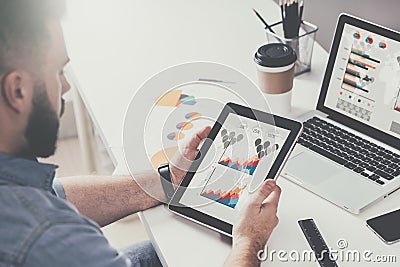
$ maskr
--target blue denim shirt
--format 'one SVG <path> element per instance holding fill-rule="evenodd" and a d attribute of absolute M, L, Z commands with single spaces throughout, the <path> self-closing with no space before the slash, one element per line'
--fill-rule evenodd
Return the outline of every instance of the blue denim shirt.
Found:
<path fill-rule="evenodd" d="M 130 261 L 126 256 L 111 247 L 97 224 L 80 214 L 75 207 L 62 198 L 58 197 L 53 187 L 53 182 L 57 166 L 26 159 L 16 158 L 0 153 L 0 267 L 29 266 L 37 267 L 54 266 L 64 267 L 79 266 L 130 266 Z"/>

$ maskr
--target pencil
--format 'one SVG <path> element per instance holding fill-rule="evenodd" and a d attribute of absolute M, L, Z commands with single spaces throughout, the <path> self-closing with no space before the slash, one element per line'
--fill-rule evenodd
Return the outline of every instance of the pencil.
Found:
<path fill-rule="evenodd" d="M 304 7 L 304 1 L 301 1 L 300 6 L 300 15 L 299 13 L 300 24 L 302 21 Z"/>
<path fill-rule="evenodd" d="M 304 1 L 302 0 L 300 3 L 300 10 L 298 15 L 297 28 L 297 36 L 299 36 L 302 22 L 303 20 L 302 21 L 304 6 Z"/>
<path fill-rule="evenodd" d="M 287 30 L 285 38 L 291 38 L 295 37 L 295 33 L 297 26 L 297 22 L 296 15 L 297 17 L 297 12 L 295 9 L 295 2 L 293 1 L 291 1 L 288 6 L 287 8 L 286 19 L 286 30 Z"/>
<path fill-rule="evenodd" d="M 256 15 L 262 22 L 269 31 L 275 34 L 275 32 L 270 26 L 262 17 L 253 7 L 253 10 Z"/>

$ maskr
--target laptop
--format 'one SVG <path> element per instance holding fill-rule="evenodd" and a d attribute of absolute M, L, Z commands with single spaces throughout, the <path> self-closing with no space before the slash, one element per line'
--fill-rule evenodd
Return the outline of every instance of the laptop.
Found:
<path fill-rule="evenodd" d="M 304 130 L 289 160 L 282 173 L 283 176 L 325 199 L 350 212 L 356 214 L 400 188 L 400 43 L 400 33 L 343 13 L 339 18 L 316 110 L 301 115 L 298 119 L 304 123 Z"/>

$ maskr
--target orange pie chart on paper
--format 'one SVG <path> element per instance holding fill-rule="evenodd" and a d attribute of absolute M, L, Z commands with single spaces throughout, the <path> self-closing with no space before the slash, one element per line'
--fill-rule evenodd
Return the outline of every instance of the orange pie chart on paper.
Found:
<path fill-rule="evenodd" d="M 154 169 L 156 170 L 161 164 L 171 161 L 171 160 L 174 156 L 178 150 L 178 146 L 174 147 L 167 148 L 156 153 L 151 157 L 151 163 Z"/>
<path fill-rule="evenodd" d="M 179 102 L 182 92 L 182 90 L 174 90 L 169 92 L 168 92 L 160 96 L 155 105 L 158 106 L 163 106 L 176 107 L 176 106 Z"/>

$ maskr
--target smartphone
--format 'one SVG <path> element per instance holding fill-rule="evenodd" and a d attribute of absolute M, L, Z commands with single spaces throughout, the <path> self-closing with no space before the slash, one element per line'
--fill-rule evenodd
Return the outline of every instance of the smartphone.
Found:
<path fill-rule="evenodd" d="M 387 244 L 392 244 L 400 241 L 400 209 L 367 220 L 367 226 L 376 234 Z"/>

